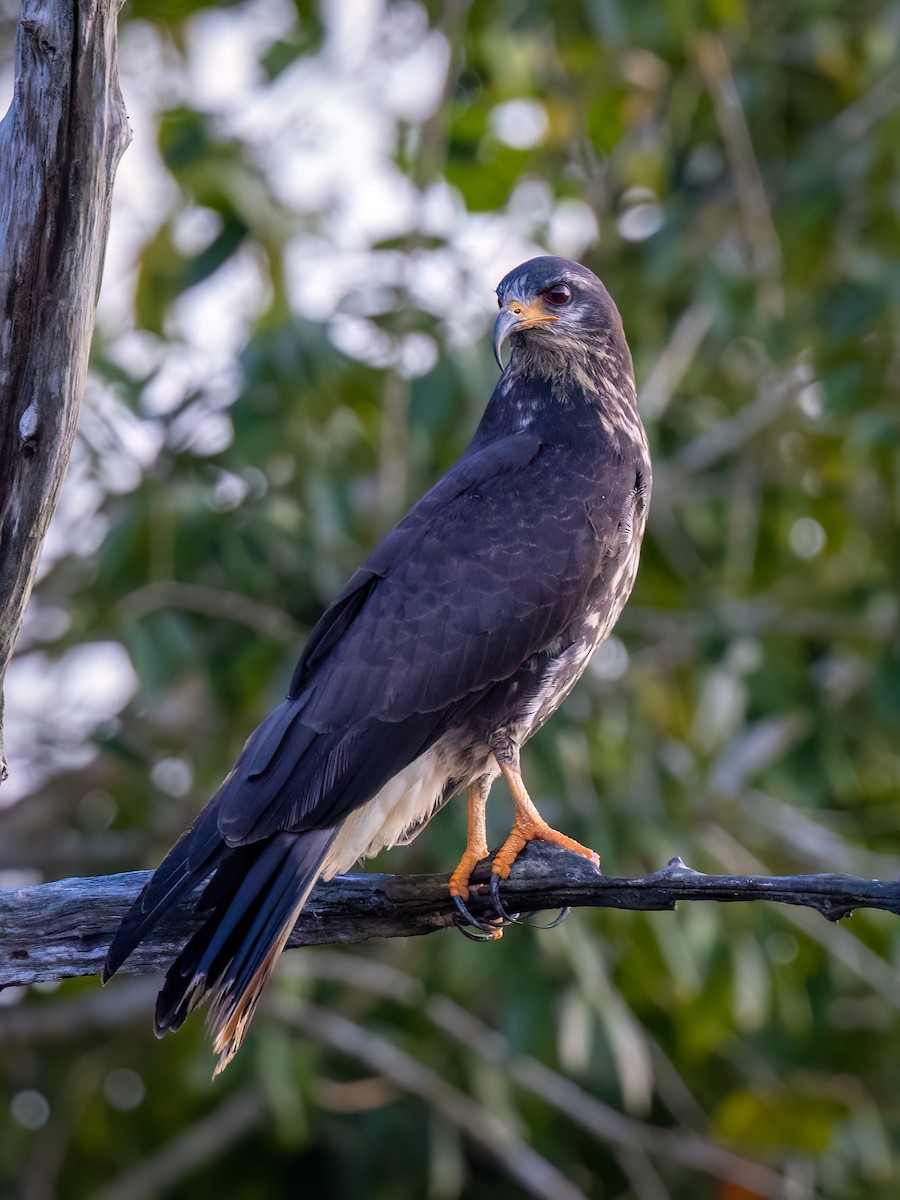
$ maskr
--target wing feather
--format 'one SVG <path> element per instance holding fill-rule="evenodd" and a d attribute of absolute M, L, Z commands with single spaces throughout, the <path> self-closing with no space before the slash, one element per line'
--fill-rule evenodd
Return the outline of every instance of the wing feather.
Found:
<path fill-rule="evenodd" d="M 465 456 L 376 548 L 314 628 L 294 674 L 288 698 L 255 731 L 218 797 L 218 827 L 230 846 L 258 839 L 278 830 L 297 831 L 331 825 L 366 800 L 439 737 L 454 712 L 459 713 L 562 636 L 578 614 L 602 557 L 597 538 L 612 540 L 615 526 L 603 514 L 616 509 L 617 497 L 592 516 L 565 492 L 564 447 L 545 448 L 537 437 L 526 432 L 505 437 Z"/>

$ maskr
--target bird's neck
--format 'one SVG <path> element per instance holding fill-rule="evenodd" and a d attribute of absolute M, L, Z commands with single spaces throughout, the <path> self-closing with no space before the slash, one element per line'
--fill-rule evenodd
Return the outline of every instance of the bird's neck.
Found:
<path fill-rule="evenodd" d="M 541 434 L 604 441 L 621 450 L 630 442 L 646 449 L 646 436 L 638 413 L 634 381 L 629 351 L 617 348 L 580 355 L 559 355 L 519 339 L 520 345 L 514 347 L 510 362 L 496 386 L 478 429 L 475 441 L 481 443 L 530 428 Z"/>

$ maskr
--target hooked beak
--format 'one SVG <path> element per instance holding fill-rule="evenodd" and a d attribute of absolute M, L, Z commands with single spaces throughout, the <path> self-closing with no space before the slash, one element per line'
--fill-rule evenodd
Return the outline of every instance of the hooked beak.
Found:
<path fill-rule="evenodd" d="M 514 332 L 519 332 L 542 323 L 555 321 L 560 318 L 546 312 L 539 301 L 533 301 L 529 304 L 513 299 L 503 306 L 496 319 L 493 327 L 492 346 L 495 359 L 502 372 L 505 369 L 501 354 L 501 348 L 505 340 Z"/>

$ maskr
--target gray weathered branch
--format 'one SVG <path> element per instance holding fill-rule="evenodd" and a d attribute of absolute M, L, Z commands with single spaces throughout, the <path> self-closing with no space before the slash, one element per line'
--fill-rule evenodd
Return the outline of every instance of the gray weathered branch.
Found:
<path fill-rule="evenodd" d="M 116 21 L 120 0 L 23 0 L 17 32 L 14 100 L 0 126 L 0 781 L 6 774 L 2 743 L 3 681 L 33 582 L 44 537 L 56 505 L 72 446 L 84 385 L 109 224 L 114 173 L 130 136 L 117 78 Z"/>
<path fill-rule="evenodd" d="M 693 870 L 676 858 L 661 870 L 633 880 L 603 876 L 578 855 L 545 844 L 531 843 L 517 863 L 502 892 L 507 908 L 527 912 L 570 906 L 654 910 L 673 910 L 679 900 L 712 900 L 723 902 L 766 900 L 814 908 L 830 920 L 837 920 L 858 908 L 874 908 L 900 914 L 900 881 L 868 881 L 838 874 L 775 877 L 707 875 Z M 0 891 L 0 987 L 98 973 L 117 923 L 150 876 L 148 872 L 132 872 Z M 289 946 L 363 942 L 371 939 L 421 935 L 452 926 L 455 915 L 444 875 L 394 875 L 361 874 L 339 877 L 315 889 L 291 936 Z M 197 925 L 187 903 L 151 933 L 126 963 L 124 970 L 136 974 L 161 970 L 170 963 Z M 478 883 L 468 904 L 474 916 L 492 916 L 486 884 Z M 486 879 L 487 864 L 481 864 L 475 879 Z"/>

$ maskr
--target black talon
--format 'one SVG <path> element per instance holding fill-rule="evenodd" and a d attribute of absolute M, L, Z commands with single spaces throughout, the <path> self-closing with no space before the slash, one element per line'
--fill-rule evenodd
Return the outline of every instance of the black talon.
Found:
<path fill-rule="evenodd" d="M 543 924 L 530 921 L 521 922 L 533 928 L 543 930 L 549 930 L 554 928 L 561 924 L 571 913 L 571 908 L 566 905 L 560 912 L 554 920 L 547 924 Z"/>
<path fill-rule="evenodd" d="M 454 904 L 460 917 L 465 924 L 487 931 L 489 927 L 487 923 L 473 916 L 460 896 L 457 895 L 453 897 Z"/>
<path fill-rule="evenodd" d="M 453 896 L 453 901 L 458 913 L 455 922 L 457 928 L 468 938 L 476 941 L 493 940 L 498 928 L 497 924 L 484 921 L 472 915 L 460 896 Z M 476 929 L 481 930 L 483 934 L 472 934 L 464 927 L 469 924 Z M 502 928 L 506 921 L 498 927 Z"/>
<path fill-rule="evenodd" d="M 528 926 L 537 929 L 553 929 L 564 921 L 570 914 L 571 910 L 569 906 L 564 907 L 553 921 L 547 924 L 536 923 L 528 919 L 522 919 L 519 913 L 512 914 L 508 912 L 503 903 L 499 892 L 500 878 L 499 874 L 493 873 L 491 877 L 490 891 L 493 904 L 504 922 Z"/>
<path fill-rule="evenodd" d="M 492 872 L 490 883 L 490 893 L 492 902 L 497 912 L 505 923 L 516 924 L 524 924 L 520 917 L 519 912 L 514 914 L 509 912 L 504 905 L 500 896 L 499 888 L 500 884 L 500 874 Z"/>

